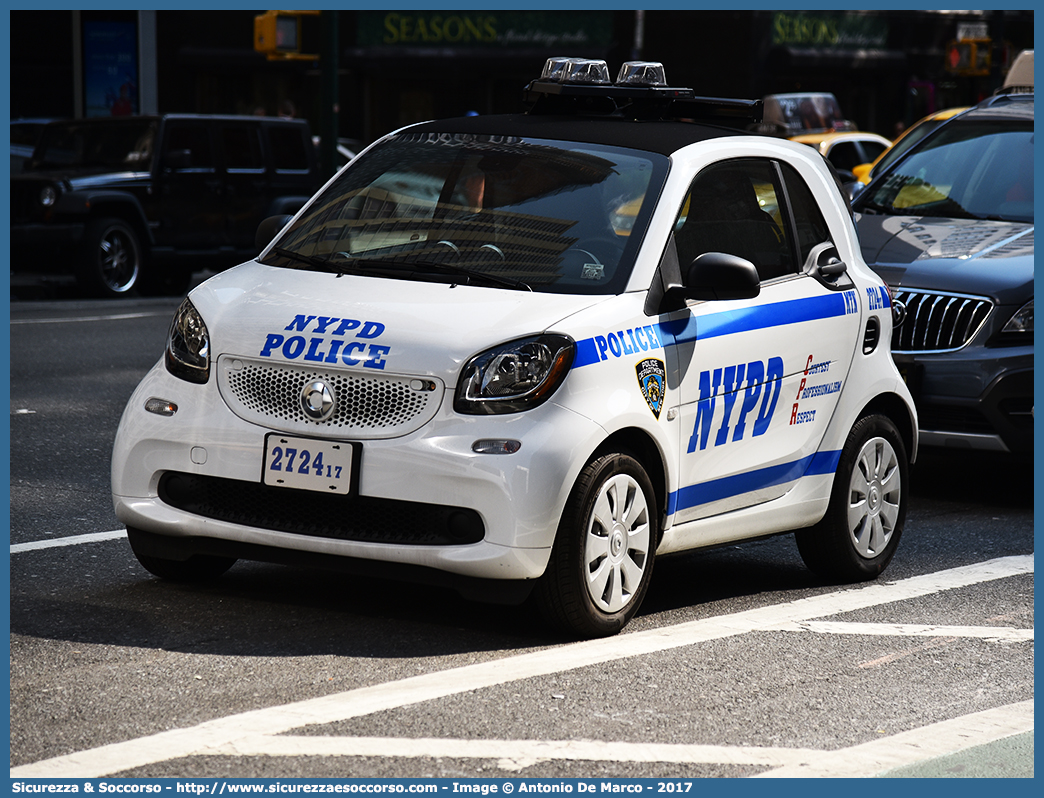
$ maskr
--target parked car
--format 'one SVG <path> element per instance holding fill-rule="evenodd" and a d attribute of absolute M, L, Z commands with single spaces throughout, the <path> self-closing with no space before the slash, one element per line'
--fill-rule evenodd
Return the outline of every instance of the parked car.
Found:
<path fill-rule="evenodd" d="M 15 119 L 10 122 L 11 152 L 11 174 L 17 174 L 23 171 L 24 165 L 32 156 L 37 141 L 44 126 L 54 120 L 46 119 Z"/>
<path fill-rule="evenodd" d="M 834 94 L 823 92 L 798 92 L 769 95 L 763 98 L 764 108 L 763 130 L 770 131 L 815 148 L 835 166 L 842 183 L 855 182 L 854 168 L 872 161 L 892 144 L 889 140 L 877 134 L 858 130 L 856 124 L 843 116 L 838 102 Z"/>
<path fill-rule="evenodd" d="M 1033 93 L 1034 85 L 1034 50 L 1023 50 L 1017 54 L 1002 84 L 1002 90 L 1006 93 Z"/>
<path fill-rule="evenodd" d="M 778 127 L 783 135 L 790 137 L 805 134 L 825 133 L 839 131 L 856 130 L 855 124 L 843 116 L 838 101 L 832 93 L 824 92 L 795 92 L 768 95 L 763 98 L 763 124 Z"/>
<path fill-rule="evenodd" d="M 900 157 L 911 147 L 930 133 L 944 121 L 968 109 L 964 107 L 957 107 L 934 112 L 924 117 L 905 130 L 893 141 L 889 147 L 868 162 L 864 162 L 856 166 L 851 170 L 855 180 L 862 184 L 860 190 L 868 183 L 879 169 L 884 169 Z"/>
<path fill-rule="evenodd" d="M 906 321 L 893 332 L 892 352 L 912 391 L 919 409 L 922 445 L 1023 453 L 1033 451 L 1034 171 L 1034 95 L 1002 93 L 942 123 L 885 169 L 880 171 L 854 203 L 863 258 L 892 286 L 897 306 L 905 308 Z"/>
<path fill-rule="evenodd" d="M 158 577 L 189 581 L 218 577 L 240 558 L 334 568 L 454 587 L 469 598 L 510 603 L 532 598 L 550 624 L 576 637 L 618 633 L 642 604 L 658 556 L 795 531 L 799 552 L 811 569 L 830 581 L 872 580 L 890 563 L 902 535 L 908 496 L 908 462 L 917 455 L 917 412 L 889 352 L 893 316 L 884 282 L 859 257 L 852 217 L 827 162 L 807 147 L 725 126 L 760 116 L 756 101 L 708 100 L 666 84 L 659 64 L 625 64 L 612 84 L 605 62 L 554 58 L 524 92 L 526 113 L 445 119 L 413 125 L 388 135 L 356 157 L 292 219 L 264 223 L 278 233 L 259 256 L 194 288 L 174 315 L 164 355 L 129 398 L 111 455 L 113 503 L 139 563 Z"/>
<path fill-rule="evenodd" d="M 301 207 L 321 183 L 306 121 L 231 116 L 169 115 L 71 120 L 47 124 L 23 173 L 11 176 L 11 270 L 31 277 L 74 277 L 85 292 L 100 296 L 123 296 L 136 289 L 144 293 L 183 293 L 193 271 L 231 266 L 257 253 L 253 242 L 259 222 L 275 213 L 292 213 Z"/>
<path fill-rule="evenodd" d="M 848 131 L 812 134 L 804 134 L 791 137 L 791 140 L 814 147 L 834 166 L 843 182 L 855 181 L 855 170 L 873 161 L 883 154 L 893 143 L 886 138 L 874 133 L 858 131 Z"/>

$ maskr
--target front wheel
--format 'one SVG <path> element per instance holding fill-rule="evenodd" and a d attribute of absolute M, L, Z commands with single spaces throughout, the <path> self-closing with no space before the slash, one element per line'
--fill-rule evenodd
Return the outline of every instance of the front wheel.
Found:
<path fill-rule="evenodd" d="M 183 559 L 173 559 L 148 553 L 148 546 L 141 533 L 136 529 L 127 527 L 128 541 L 137 560 L 150 573 L 163 579 L 180 582 L 202 582 L 214 580 L 230 569 L 236 562 L 235 558 L 186 552 Z"/>
<path fill-rule="evenodd" d="M 84 247 L 79 281 L 82 287 L 92 295 L 104 297 L 122 297 L 137 286 L 142 266 L 142 249 L 136 232 L 129 224 L 118 218 L 93 219 L 85 229 Z"/>
<path fill-rule="evenodd" d="M 593 459 L 582 471 L 572 491 L 561 520 L 548 566 L 538 585 L 535 597 L 542 614 L 555 627 L 582 638 L 602 637 L 618 633 L 638 610 L 650 583 L 659 528 L 658 512 L 652 482 L 639 462 L 626 454 L 610 454 Z"/>
<path fill-rule="evenodd" d="M 870 415 L 859 420 L 850 432 L 840 457 L 827 513 L 816 526 L 796 532 L 798 549 L 806 565 L 818 575 L 835 582 L 854 582 L 876 578 L 890 562 L 898 546 L 905 520 L 909 483 L 907 454 L 902 438 L 892 421 L 883 415 Z"/>

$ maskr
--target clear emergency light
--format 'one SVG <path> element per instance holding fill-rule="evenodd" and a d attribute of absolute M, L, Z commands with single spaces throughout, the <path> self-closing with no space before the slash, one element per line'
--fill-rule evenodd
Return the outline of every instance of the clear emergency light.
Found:
<path fill-rule="evenodd" d="M 762 121 L 762 100 L 739 100 L 696 96 L 692 88 L 668 87 L 662 63 L 650 61 L 627 61 L 620 67 L 615 82 L 610 81 L 608 64 L 603 60 L 566 57 L 553 57 L 546 60 L 540 78 L 530 83 L 524 90 L 523 101 L 528 114 L 602 115 L 639 119 L 685 119 L 737 126 L 747 126 Z"/>

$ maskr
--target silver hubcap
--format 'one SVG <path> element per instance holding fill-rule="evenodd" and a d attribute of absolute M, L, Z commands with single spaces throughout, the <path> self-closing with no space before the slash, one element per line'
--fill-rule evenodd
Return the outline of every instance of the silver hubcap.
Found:
<path fill-rule="evenodd" d="M 128 243 L 118 231 L 111 231 L 102 238 L 100 245 L 101 270 L 106 284 L 113 290 L 118 292 L 127 289 L 132 283 L 137 270 L 136 264 Z"/>
<path fill-rule="evenodd" d="M 640 584 L 648 562 L 650 539 L 650 514 L 645 495 L 638 483 L 630 475 L 618 474 L 602 484 L 588 522 L 584 550 L 588 592 L 595 605 L 605 612 L 613 613 L 619 611 L 631 601 Z"/>
<path fill-rule="evenodd" d="M 867 441 L 860 451 L 851 478 L 849 495 L 848 526 L 852 541 L 858 554 L 864 558 L 871 559 L 878 556 L 884 551 L 892 537 L 899 514 L 902 484 L 898 458 L 892 446 L 887 440 L 878 437 Z"/>

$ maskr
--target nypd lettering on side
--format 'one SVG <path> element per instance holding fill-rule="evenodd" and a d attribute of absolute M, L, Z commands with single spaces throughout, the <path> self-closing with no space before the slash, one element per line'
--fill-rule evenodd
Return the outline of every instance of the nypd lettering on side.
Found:
<path fill-rule="evenodd" d="M 286 360 L 300 360 L 319 363 L 340 364 L 383 370 L 392 347 L 371 342 L 385 332 L 385 325 L 380 322 L 341 318 L 298 314 L 281 331 L 268 334 L 258 356 L 268 358 L 280 356 Z"/>
<path fill-rule="evenodd" d="M 702 371 L 699 376 L 699 396 L 694 426 L 686 452 L 693 453 L 698 445 L 703 451 L 713 436 L 715 447 L 729 442 L 730 431 L 733 443 L 742 440 L 749 429 L 752 437 L 761 436 L 768 430 L 779 398 L 784 372 L 784 363 L 781 357 L 772 357 L 767 362 L 755 361 Z M 723 404 L 723 415 L 715 433 L 711 428 L 719 395 Z M 733 424 L 733 412 L 742 394 L 742 399 Z"/>

